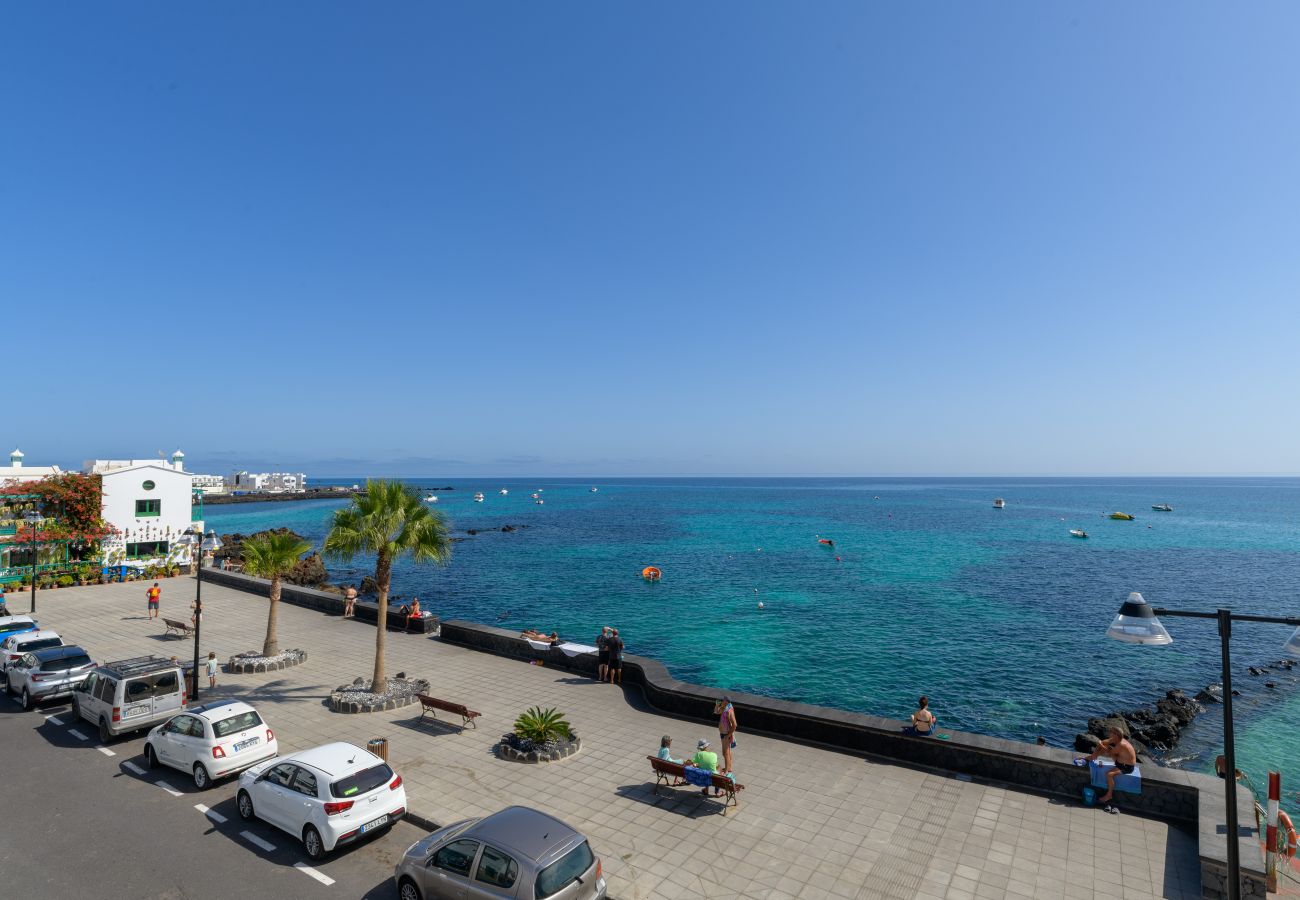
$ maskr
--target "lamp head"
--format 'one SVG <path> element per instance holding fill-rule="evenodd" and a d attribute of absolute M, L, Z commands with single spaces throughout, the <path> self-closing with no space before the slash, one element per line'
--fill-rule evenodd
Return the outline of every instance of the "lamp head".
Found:
<path fill-rule="evenodd" d="M 34 510 L 28 510 L 23 517 L 25 522 L 29 525 L 35 525 L 44 519 L 39 513 Z"/>
<path fill-rule="evenodd" d="M 1125 643 L 1152 645 L 1166 645 L 1172 643 L 1172 638 L 1139 592 L 1132 592 L 1107 630 L 1107 636 Z"/>
<path fill-rule="evenodd" d="M 221 548 L 223 545 L 220 539 L 217 535 L 214 530 L 209 530 L 201 544 L 201 548 L 206 551 L 215 551 Z"/>

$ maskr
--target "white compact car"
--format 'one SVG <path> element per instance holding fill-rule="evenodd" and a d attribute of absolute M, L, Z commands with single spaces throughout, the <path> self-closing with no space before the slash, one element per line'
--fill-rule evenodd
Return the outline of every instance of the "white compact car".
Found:
<path fill-rule="evenodd" d="M 199 790 L 207 789 L 214 780 L 240 772 L 278 755 L 278 746 L 273 732 L 252 706 L 236 700 L 221 700 L 189 708 L 148 732 L 143 752 L 150 768 L 162 763 L 190 774 Z"/>
<path fill-rule="evenodd" d="M 63 646 L 64 643 L 58 633 L 52 630 L 35 630 L 11 635 L 0 641 L 0 672 L 6 671 L 10 663 L 29 652 Z"/>
<path fill-rule="evenodd" d="M 272 760 L 242 773 L 236 802 L 240 816 L 246 820 L 259 818 L 302 840 L 308 858 L 319 860 L 335 848 L 393 826 L 406 812 L 406 797 L 402 779 L 380 757 L 349 743 L 336 742 Z"/>

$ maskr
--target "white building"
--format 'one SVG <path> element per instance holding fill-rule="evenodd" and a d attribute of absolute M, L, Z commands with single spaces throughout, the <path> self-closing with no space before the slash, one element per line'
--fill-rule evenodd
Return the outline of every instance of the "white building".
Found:
<path fill-rule="evenodd" d="M 206 495 L 209 494 L 221 494 L 225 493 L 226 489 L 225 479 L 221 476 L 215 475 L 203 475 L 195 474 L 191 476 L 192 478 L 192 485 L 195 491 L 199 491 Z"/>
<path fill-rule="evenodd" d="M 56 466 L 41 467 L 37 466 L 25 466 L 24 461 L 24 454 L 16 448 L 10 453 L 8 466 L 0 466 L 0 485 L 10 482 L 23 482 L 38 481 L 48 476 L 60 474 L 61 470 Z"/>
<path fill-rule="evenodd" d="M 99 474 L 102 481 L 102 515 L 120 534 L 104 540 L 105 560 L 109 566 L 127 562 L 140 565 L 169 563 L 183 565 L 190 562 L 189 549 L 178 541 L 188 527 L 200 532 L 203 528 L 202 492 L 194 489 L 192 475 L 183 470 L 184 454 L 177 450 L 169 463 L 162 459 L 139 460 L 87 460 L 83 469 L 87 474 Z"/>
<path fill-rule="evenodd" d="M 227 489 L 233 492 L 268 493 L 294 493 L 305 492 L 307 485 L 307 479 L 304 473 L 252 473 L 242 471 L 226 478 Z"/>

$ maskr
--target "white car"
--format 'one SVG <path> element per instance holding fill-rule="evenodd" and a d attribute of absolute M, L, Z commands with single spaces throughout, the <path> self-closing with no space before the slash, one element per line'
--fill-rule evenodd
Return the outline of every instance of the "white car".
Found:
<path fill-rule="evenodd" d="M 335 848 L 392 826 L 406 813 L 406 796 L 402 779 L 380 757 L 349 743 L 336 742 L 275 759 L 245 771 L 240 778 L 236 807 L 244 820 L 259 818 L 302 840 L 308 858 L 319 860 Z"/>
<path fill-rule="evenodd" d="M 148 732 L 143 752 L 150 769 L 162 763 L 191 775 L 197 788 L 204 791 L 216 779 L 236 774 L 278 755 L 278 745 L 273 732 L 252 706 L 236 700 L 223 700 L 187 708 L 184 713 L 175 716 Z"/>
<path fill-rule="evenodd" d="M 11 636 L 15 636 L 19 634 L 32 632 L 38 630 L 39 626 L 35 619 L 27 615 L 11 615 L 7 616 L 0 616 L 0 640 L 4 640 Z"/>
<path fill-rule="evenodd" d="M 52 630 L 36 630 L 13 634 L 0 641 L 0 672 L 6 672 L 9 664 L 26 653 L 37 650 L 63 646 L 64 643 L 58 633 Z"/>

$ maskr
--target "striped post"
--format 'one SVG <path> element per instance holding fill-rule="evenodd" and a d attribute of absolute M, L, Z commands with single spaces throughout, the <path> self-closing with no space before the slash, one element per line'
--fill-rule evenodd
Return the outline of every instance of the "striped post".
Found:
<path fill-rule="evenodd" d="M 1280 772 L 1268 772 L 1268 793 L 1266 839 L 1266 867 L 1267 891 L 1275 894 L 1278 890 L 1277 853 L 1278 819 L 1280 795 Z"/>

